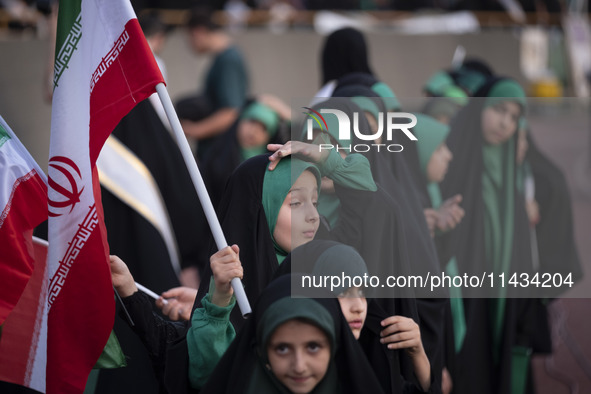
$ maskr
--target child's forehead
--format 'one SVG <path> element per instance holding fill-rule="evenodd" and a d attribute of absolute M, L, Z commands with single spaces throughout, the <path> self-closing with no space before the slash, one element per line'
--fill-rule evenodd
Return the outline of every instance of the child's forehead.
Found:
<path fill-rule="evenodd" d="M 305 170 L 294 182 L 290 191 L 317 189 L 317 182 L 316 177 L 310 170 Z"/>
<path fill-rule="evenodd" d="M 328 340 L 327 334 L 322 329 L 312 322 L 304 318 L 293 318 L 282 323 L 274 330 L 269 341 L 280 340 L 283 342 L 295 342 L 306 339 L 306 337 L 315 336 L 321 336 Z"/>

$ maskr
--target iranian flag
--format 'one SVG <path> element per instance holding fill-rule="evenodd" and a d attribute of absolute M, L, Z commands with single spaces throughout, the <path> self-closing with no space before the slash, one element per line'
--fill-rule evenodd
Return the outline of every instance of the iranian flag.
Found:
<path fill-rule="evenodd" d="M 135 105 L 151 95 L 163 79 L 128 0 L 60 0 L 55 65 L 49 167 L 49 184 L 48 317 L 46 382 L 46 393 L 82 393 L 90 371 L 102 352 L 113 326 L 115 309 L 108 259 L 109 252 L 102 210 L 96 161 L 104 142 L 117 124 Z"/>
<path fill-rule="evenodd" d="M 32 239 L 33 229 L 47 218 L 47 181 L 44 173 L 2 118 L 0 117 L 0 265 L 0 325 L 2 325 L 17 303 L 27 284 L 34 268 L 34 257 Z"/>
<path fill-rule="evenodd" d="M 43 392 L 45 388 L 46 346 L 47 336 L 47 271 L 46 267 L 47 249 L 47 242 L 33 237 L 32 249 L 35 260 L 34 268 L 30 279 L 16 305 L 4 323 L 0 340 L 0 380 L 31 388 Z M 43 203 L 43 210 L 47 213 L 46 194 Z"/>

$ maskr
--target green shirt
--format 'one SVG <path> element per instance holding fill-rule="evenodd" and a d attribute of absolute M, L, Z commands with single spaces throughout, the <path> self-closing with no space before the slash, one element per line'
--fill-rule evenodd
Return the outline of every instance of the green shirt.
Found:
<path fill-rule="evenodd" d="M 215 57 L 205 79 L 205 89 L 204 94 L 209 99 L 214 111 L 224 108 L 239 108 L 245 103 L 248 90 L 248 77 L 245 63 L 241 54 L 235 46 L 230 46 Z"/>
<path fill-rule="evenodd" d="M 376 191 L 377 187 L 372 176 L 370 164 L 366 157 L 356 153 L 347 155 L 344 159 L 334 150 L 330 150 L 329 156 L 324 163 L 317 165 L 322 175 L 331 179 L 335 184 L 352 189 L 357 190 Z M 319 196 L 319 202 L 318 207 L 319 213 L 327 219 L 331 228 L 334 228 L 338 224 L 340 202 L 336 194 L 322 193 Z"/>
<path fill-rule="evenodd" d="M 230 322 L 230 314 L 236 302 L 233 295 L 229 305 L 225 307 L 219 307 L 211 302 L 211 295 L 207 294 L 202 300 L 203 307 L 196 309 L 192 315 L 191 326 L 187 334 L 187 341 L 189 357 L 189 378 L 192 388 L 199 389 L 203 386 L 230 345 L 236 335 L 235 329 Z"/>

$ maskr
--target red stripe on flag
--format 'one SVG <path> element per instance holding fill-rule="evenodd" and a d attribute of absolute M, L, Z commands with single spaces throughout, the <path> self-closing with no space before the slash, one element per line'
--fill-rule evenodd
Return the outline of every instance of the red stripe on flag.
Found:
<path fill-rule="evenodd" d="M 32 273 L 34 260 L 32 244 L 32 230 L 43 221 L 47 219 L 47 188 L 35 170 L 33 170 L 17 180 L 13 187 L 8 203 L 0 216 L 0 243 L 2 250 L 0 257 L 0 325 L 4 321 L 19 299 Z"/>
<path fill-rule="evenodd" d="M 17 384 L 28 387 L 28 378 L 30 374 L 30 370 L 38 343 L 43 309 L 45 298 L 41 294 L 45 278 L 47 251 L 47 247 L 33 242 L 34 247 L 35 265 L 32 275 L 23 292 L 21 297 L 4 324 L 0 341 L 0 380 Z"/>
<path fill-rule="evenodd" d="M 162 76 L 137 20 L 135 18 L 128 21 L 122 34 L 94 73 L 91 83 L 92 91 L 90 99 L 90 157 L 93 167 L 104 143 L 112 131 L 119 122 L 132 108 L 155 92 L 155 85 L 164 81 Z"/>
<path fill-rule="evenodd" d="M 137 104 L 154 92 L 156 84 L 161 83 L 163 79 L 136 19 L 132 18 L 127 22 L 123 31 L 97 67 L 88 86 L 90 94 L 89 157 L 92 179 L 84 179 L 86 186 L 92 181 L 94 204 L 81 214 L 78 206 L 74 211 L 80 217 L 77 232 L 65 248 L 64 256 L 60 257 L 56 273 L 51 279 L 48 297 L 50 308 L 48 320 L 47 377 L 47 393 L 81 393 L 85 386 L 88 375 L 102 352 L 114 323 L 114 299 L 109 266 L 106 230 L 104 225 L 96 160 L 108 136 L 123 117 Z M 65 222 L 66 217 L 51 219 Z M 54 227 L 50 225 L 50 231 L 56 231 Z M 118 26 L 108 26 L 112 30 Z"/>
<path fill-rule="evenodd" d="M 103 241 L 106 237 L 102 223 L 98 224 L 98 214 L 94 206 L 89 209 L 90 214 L 86 225 L 96 224 L 87 239 L 83 239 L 88 230 L 81 227 L 82 231 L 77 233 L 71 242 L 79 246 L 69 254 L 77 260 L 69 268 L 68 279 L 61 284 L 58 297 L 54 301 L 49 312 L 48 334 L 47 393 L 81 393 L 84 389 L 89 373 L 99 357 L 108 338 L 114 323 L 114 299 L 108 262 L 108 253 Z M 83 311 L 88 313 L 77 313 Z"/>

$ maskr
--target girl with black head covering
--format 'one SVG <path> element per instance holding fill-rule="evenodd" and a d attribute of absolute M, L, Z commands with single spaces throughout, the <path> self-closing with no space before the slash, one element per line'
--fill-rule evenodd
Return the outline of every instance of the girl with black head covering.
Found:
<path fill-rule="evenodd" d="M 375 149 L 362 153 L 370 162 L 372 174 L 382 193 L 387 196 L 384 205 L 376 205 L 383 210 L 367 216 L 377 220 L 388 220 L 382 216 L 387 211 L 394 215 L 395 219 L 404 230 L 392 232 L 399 246 L 397 251 L 387 252 L 383 250 L 394 245 L 382 242 L 366 249 L 359 249 L 366 260 L 372 262 L 371 258 L 364 254 L 366 250 L 382 251 L 383 255 L 381 261 L 396 261 L 396 265 L 405 260 L 406 266 L 413 274 L 426 276 L 429 271 L 432 275 L 441 271 L 435 248 L 428 229 L 423 212 L 423 207 L 418 201 L 418 194 L 414 189 L 415 182 L 410 175 L 404 159 L 398 156 L 405 153 L 379 152 Z M 443 367 L 442 353 L 444 312 L 447 294 L 443 291 L 434 298 L 426 299 L 418 298 L 416 302 L 426 351 L 433 366 L 436 388 L 440 385 L 440 374 Z M 351 120 L 354 112 L 362 112 L 351 100 L 334 98 L 318 105 L 314 109 L 318 111 L 322 108 L 336 108 L 348 114 Z M 327 128 L 333 139 L 343 146 L 369 142 L 362 141 L 355 137 L 353 141 L 338 141 L 338 124 Z M 366 118 L 359 116 L 359 130 L 370 130 Z M 368 89 L 358 85 L 356 96 L 369 95 Z M 404 174 L 405 183 L 393 173 L 392 165 L 394 161 L 399 174 Z M 392 260 L 392 256 L 400 256 L 400 250 L 404 250 L 404 258 Z M 326 116 L 327 122 L 334 117 Z M 347 91 L 354 93 L 350 87 Z M 402 271 L 406 270 L 403 263 Z"/>
<path fill-rule="evenodd" d="M 300 392 L 323 393 L 359 393 L 364 392 L 379 393 L 383 392 L 375 376 L 351 332 L 340 310 L 339 304 L 333 299 L 292 298 L 291 276 L 285 275 L 271 282 L 260 295 L 253 309 L 253 314 L 239 333 L 222 358 L 201 393 L 281 393 Z M 317 363 L 313 373 L 310 368 L 284 369 L 277 363 L 277 359 L 292 358 L 295 350 L 307 354 L 307 359 L 325 356 L 325 362 Z M 313 339 L 303 334 L 312 331 L 317 334 Z M 286 333 L 280 332 L 286 328 L 291 330 Z"/>
<path fill-rule="evenodd" d="M 523 89 L 511 79 L 493 79 L 480 89 L 476 97 L 452 120 L 449 137 L 446 142 L 454 157 L 441 188 L 443 198 L 456 194 L 461 194 L 466 215 L 455 231 L 456 245 L 454 249 L 459 272 L 480 275 L 485 271 L 496 274 L 527 273 L 532 270 L 527 217 L 522 199 L 518 194 L 516 174 L 516 144 L 518 123 L 527 108 Z M 507 287 L 493 288 L 495 299 L 464 298 L 466 329 L 463 346 L 458 355 L 457 370 L 454 378 L 454 391 L 461 393 L 481 392 L 486 393 L 524 392 L 527 378 L 527 370 L 536 330 L 541 329 L 535 323 L 543 309 L 538 299 L 509 298 Z M 470 365 L 469 374 L 465 368 Z"/>
<path fill-rule="evenodd" d="M 328 286 L 317 288 L 308 284 L 313 283 L 319 284 L 323 277 L 363 277 L 368 275 L 368 269 L 362 257 L 352 247 L 333 241 L 315 240 L 294 249 L 277 272 L 277 276 L 291 272 L 305 274 L 301 279 L 310 278 L 309 283 L 293 281 L 292 288 L 311 296 L 326 297 L 325 290 L 330 287 L 332 297 L 338 297 L 342 312 L 352 331 L 361 346 L 385 392 L 392 393 L 411 393 L 428 391 L 432 388 L 430 365 L 422 345 L 419 327 L 413 319 L 402 316 L 389 316 L 372 298 L 366 298 L 371 292 L 371 288 L 357 287 L 348 287 L 349 283 L 340 283 L 334 287 Z M 410 363 L 412 381 L 404 380 L 402 368 Z"/>

